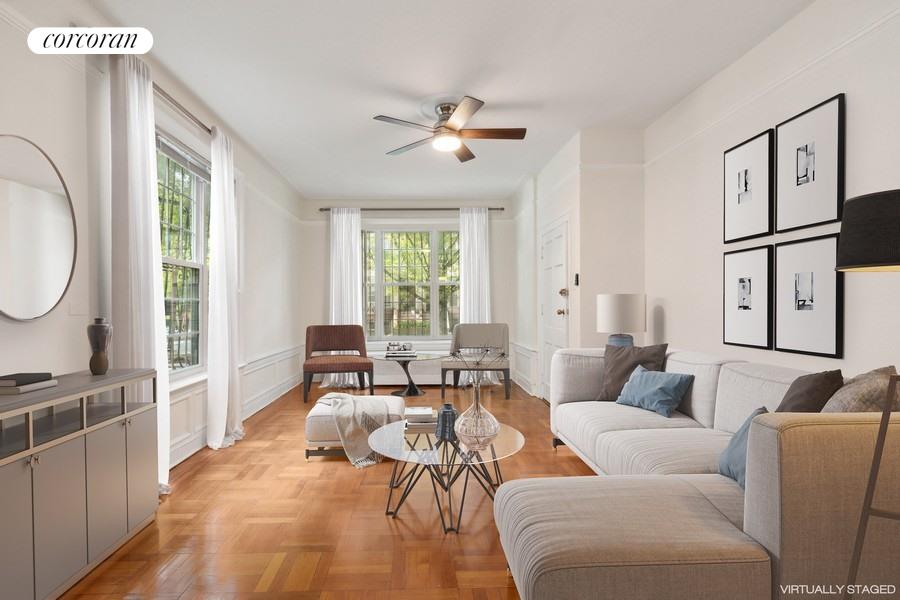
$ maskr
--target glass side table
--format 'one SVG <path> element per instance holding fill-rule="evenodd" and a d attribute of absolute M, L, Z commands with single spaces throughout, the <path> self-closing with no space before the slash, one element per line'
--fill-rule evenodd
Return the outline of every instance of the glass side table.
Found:
<path fill-rule="evenodd" d="M 385 514 L 396 518 L 400 509 L 423 475 L 428 474 L 431 481 L 436 505 L 438 509 L 444 533 L 460 531 L 462 516 L 470 475 L 493 501 L 494 491 L 503 481 L 499 461 L 515 454 L 523 448 L 526 440 L 521 432 L 503 423 L 497 436 L 483 451 L 471 451 L 458 441 L 447 442 L 436 439 L 432 428 L 426 429 L 414 426 L 408 431 L 405 421 L 398 421 L 381 427 L 370 434 L 368 441 L 370 447 L 381 455 L 394 460 L 389 486 L 389 492 Z M 462 479 L 462 488 L 458 510 L 454 510 L 452 489 Z M 392 506 L 395 490 L 399 490 L 399 497 Z"/>

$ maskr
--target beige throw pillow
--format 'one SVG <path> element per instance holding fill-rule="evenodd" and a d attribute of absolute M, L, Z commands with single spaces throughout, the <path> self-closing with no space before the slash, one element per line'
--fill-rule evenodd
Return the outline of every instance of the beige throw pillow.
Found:
<path fill-rule="evenodd" d="M 833 412 L 882 412 L 890 377 L 897 374 L 896 368 L 892 366 L 877 369 L 857 376 L 848 381 L 834 393 L 822 409 L 822 413 Z M 900 401 L 895 400 L 894 410 L 898 410 Z"/>

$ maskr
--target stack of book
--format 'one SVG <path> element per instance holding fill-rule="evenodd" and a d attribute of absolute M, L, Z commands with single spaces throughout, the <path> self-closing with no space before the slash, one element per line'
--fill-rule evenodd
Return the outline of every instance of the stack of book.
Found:
<path fill-rule="evenodd" d="M 14 374 L 0 376 L 0 395 L 16 395 L 47 388 L 56 386 L 58 382 L 53 377 L 51 373 L 16 373 Z"/>
<path fill-rule="evenodd" d="M 389 350 L 385 353 L 386 358 L 414 358 L 417 356 L 417 352 L 414 350 Z"/>
<path fill-rule="evenodd" d="M 436 427 L 437 417 L 437 413 L 430 407 L 406 407 L 404 416 L 406 420 L 406 428 L 408 432 L 419 433 L 434 433 Z"/>

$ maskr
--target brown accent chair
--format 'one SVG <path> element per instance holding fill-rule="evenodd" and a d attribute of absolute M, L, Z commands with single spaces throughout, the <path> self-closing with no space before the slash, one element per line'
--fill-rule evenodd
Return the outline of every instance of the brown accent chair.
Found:
<path fill-rule="evenodd" d="M 308 395 L 314 374 L 356 373 L 359 380 L 360 388 L 365 390 L 365 374 L 369 376 L 369 393 L 374 396 L 374 385 L 373 376 L 374 368 L 373 361 L 367 357 L 364 331 L 361 325 L 315 325 L 307 327 L 305 358 L 303 366 L 304 388 L 304 403 L 308 402 Z M 317 352 L 331 352 L 334 351 L 356 351 L 359 355 L 326 355 L 312 356 Z"/>

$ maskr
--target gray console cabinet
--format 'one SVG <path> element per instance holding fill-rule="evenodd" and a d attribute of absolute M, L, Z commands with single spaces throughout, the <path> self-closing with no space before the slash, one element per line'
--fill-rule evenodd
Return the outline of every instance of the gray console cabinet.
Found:
<path fill-rule="evenodd" d="M 58 386 L 17 396 L 0 397 L 0 597 L 4 600 L 54 600 L 153 520 L 158 504 L 157 441 L 155 371 L 151 369 L 111 370 L 107 375 L 93 376 L 87 372 L 58 376 Z M 124 390 L 152 379 L 152 402 L 135 402 Z"/>
<path fill-rule="evenodd" d="M 32 495 L 30 459 L 21 459 L 0 468 L 0 531 L 2 531 L 2 543 L 0 543 L 0 582 L 2 582 L 2 597 L 9 600 L 34 600 L 32 508 Z"/>

